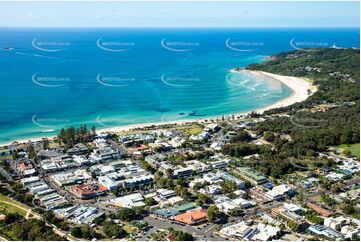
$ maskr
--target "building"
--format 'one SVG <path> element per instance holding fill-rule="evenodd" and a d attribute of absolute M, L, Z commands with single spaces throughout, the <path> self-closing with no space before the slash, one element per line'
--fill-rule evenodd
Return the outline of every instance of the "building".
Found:
<path fill-rule="evenodd" d="M 205 209 L 201 208 L 202 209 L 188 211 L 184 213 L 178 215 L 174 217 L 174 218 L 177 222 L 189 225 L 194 225 L 199 224 L 206 221 L 207 219 L 207 213 Z"/>
<path fill-rule="evenodd" d="M 191 176 L 193 171 L 191 168 L 185 167 L 186 168 L 182 168 L 184 167 L 176 169 L 173 172 L 173 176 L 174 178 L 187 177 Z"/>
<path fill-rule="evenodd" d="M 88 151 L 88 147 L 81 143 L 79 143 L 75 145 L 71 148 L 67 150 L 67 154 L 72 155 L 82 155 L 87 153 Z"/>
<path fill-rule="evenodd" d="M 317 224 L 315 225 L 311 225 L 308 229 L 308 231 L 312 234 L 319 236 L 324 237 L 331 240 L 344 240 L 344 236 L 341 233 L 330 228 L 328 228 L 322 225 L 317 225 Z"/>
<path fill-rule="evenodd" d="M 308 201 L 307 206 L 312 209 L 316 212 L 322 215 L 322 216 L 329 217 L 332 215 L 332 212 L 317 205 L 309 202 Z"/>
<path fill-rule="evenodd" d="M 279 200 L 283 199 L 285 195 L 290 195 L 290 196 L 294 194 L 294 192 L 292 188 L 286 185 L 282 184 L 281 185 L 273 187 L 272 190 L 266 192 L 265 195 L 265 196 L 271 200 Z"/>
<path fill-rule="evenodd" d="M 222 172 L 224 171 L 216 173 L 216 175 L 217 175 L 223 179 L 229 181 L 236 183 L 239 189 L 244 189 L 245 187 L 245 182 L 231 175 L 226 172 Z"/>
<path fill-rule="evenodd" d="M 79 184 L 83 183 L 86 180 L 91 178 L 91 175 L 85 170 L 76 170 L 72 172 L 70 172 L 60 173 L 52 175 L 50 177 L 56 185 L 60 187 L 68 185 Z"/>
<path fill-rule="evenodd" d="M 79 186 L 74 186 L 70 189 L 70 193 L 71 193 L 78 198 L 83 199 L 90 199 L 96 196 L 95 195 L 95 194 L 91 187 L 86 185 L 77 185 Z"/>
<path fill-rule="evenodd" d="M 171 218 L 178 214 L 183 213 L 190 210 L 195 210 L 193 209 L 199 208 L 196 204 L 191 202 L 192 203 L 188 203 L 180 205 L 166 209 L 159 209 L 155 211 L 154 210 L 154 214 L 160 217 L 169 218 Z"/>
<path fill-rule="evenodd" d="M 133 194 L 117 197 L 108 201 L 107 204 L 117 207 L 123 207 L 127 208 L 140 207 L 145 206 L 144 200 L 143 196 L 139 193 L 133 193 Z"/>
<path fill-rule="evenodd" d="M 121 183 L 122 183 L 124 187 L 132 188 L 142 186 L 148 185 L 153 183 L 154 177 L 155 176 L 150 174 L 148 175 L 143 175 L 137 176 L 123 180 Z"/>
<path fill-rule="evenodd" d="M 210 173 L 207 173 L 203 175 L 203 179 L 207 182 L 212 183 L 210 184 L 215 183 L 222 181 L 222 179 L 220 178 L 221 177 L 213 173 L 209 172 Z"/>
<path fill-rule="evenodd" d="M 342 217 L 339 217 L 335 218 L 329 217 L 330 218 L 325 218 L 324 221 L 324 226 L 325 226 L 332 229 L 339 231 L 340 231 L 342 226 L 346 223 L 346 219 Z"/>
<path fill-rule="evenodd" d="M 120 177 L 117 173 L 111 173 L 113 174 L 108 174 L 104 176 L 101 176 L 97 177 L 99 184 L 103 185 L 105 187 L 110 191 L 116 190 L 120 185 L 120 184 L 124 178 Z"/>
<path fill-rule="evenodd" d="M 241 176 L 248 181 L 254 185 L 257 185 L 262 184 L 267 182 L 267 178 L 261 175 L 257 172 L 251 170 L 250 168 L 246 167 L 239 167 L 238 170 Z"/>
<path fill-rule="evenodd" d="M 300 215 L 295 212 L 301 211 L 300 208 L 295 208 L 298 206 L 290 206 L 290 204 L 285 204 L 282 206 L 271 209 L 271 215 L 275 218 L 288 223 L 288 222 L 292 222 L 298 225 L 297 226 L 296 228 L 297 232 L 302 232 L 306 230 L 309 226 L 309 225 L 304 218 Z"/>
<path fill-rule="evenodd" d="M 358 240 L 354 238 L 360 237 L 359 236 L 360 230 L 357 228 L 352 227 L 347 225 L 348 226 L 344 226 L 341 228 L 341 232 L 345 237 L 346 238 L 354 240 Z"/>
<path fill-rule="evenodd" d="M 277 227 L 260 223 L 252 225 L 247 224 L 244 220 L 242 222 L 228 226 L 222 228 L 219 232 L 219 233 L 222 237 L 227 238 L 232 240 L 255 241 L 267 241 L 272 240 L 277 238 L 281 230 Z"/>

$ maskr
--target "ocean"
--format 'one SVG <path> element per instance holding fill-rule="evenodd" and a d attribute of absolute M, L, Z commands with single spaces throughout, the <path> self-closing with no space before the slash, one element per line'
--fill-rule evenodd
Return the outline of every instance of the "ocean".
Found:
<path fill-rule="evenodd" d="M 283 84 L 262 78 L 231 72 L 232 68 L 246 66 L 251 63 L 259 63 L 266 60 L 268 56 L 283 51 L 316 47 L 325 48 L 335 45 L 339 47 L 359 47 L 359 30 L 351 28 L 337 29 L 154 29 L 70 28 L 66 29 L 58 28 L 0 28 L 0 80 L 1 86 L 0 105 L 0 143 L 7 143 L 14 140 L 54 135 L 63 127 L 77 126 L 81 124 L 94 125 L 100 128 L 142 123 L 204 118 L 250 111 L 267 106 L 291 95 L 291 90 Z"/>

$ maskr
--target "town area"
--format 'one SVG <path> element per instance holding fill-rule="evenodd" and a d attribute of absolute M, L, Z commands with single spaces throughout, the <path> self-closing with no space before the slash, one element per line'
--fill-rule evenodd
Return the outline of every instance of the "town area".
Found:
<path fill-rule="evenodd" d="M 180 125 L 172 124 L 134 129 L 120 133 L 101 133 L 82 125 L 80 129 L 62 129 L 57 138 L 25 143 L 15 143 L 1 148 L 2 163 L 0 167 L 1 183 L 0 219 L 4 225 L 0 232 L 3 239 L 12 239 L 12 221 L 7 221 L 8 214 L 20 214 L 16 223 L 29 219 L 44 220 L 49 229 L 61 238 L 71 240 L 86 239 L 175 240 L 358 240 L 360 231 L 359 218 L 359 158 L 345 148 L 329 147 L 326 151 L 310 155 L 308 159 L 319 162 L 306 163 L 293 158 L 289 160 L 290 168 L 284 173 L 275 169 L 262 173 L 262 160 L 266 158 L 256 152 L 265 147 L 271 150 L 278 149 L 274 142 L 292 142 L 292 137 L 286 134 L 265 132 L 257 133 L 253 128 L 260 123 L 265 122 L 265 118 L 249 115 L 245 117 L 232 117 L 188 123 Z M 240 143 L 246 146 L 232 154 L 226 147 L 230 143 Z"/>

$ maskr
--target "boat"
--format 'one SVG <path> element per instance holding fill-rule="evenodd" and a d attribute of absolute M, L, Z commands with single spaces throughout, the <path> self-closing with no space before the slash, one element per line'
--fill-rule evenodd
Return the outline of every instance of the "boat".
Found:
<path fill-rule="evenodd" d="M 9 51 L 14 49 L 14 48 L 7 46 L 3 46 L 3 48 L 2 49 L 6 51 Z"/>

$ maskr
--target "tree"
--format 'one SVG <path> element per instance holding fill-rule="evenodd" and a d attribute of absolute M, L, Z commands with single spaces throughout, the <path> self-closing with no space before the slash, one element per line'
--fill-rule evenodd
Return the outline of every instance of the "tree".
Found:
<path fill-rule="evenodd" d="M 156 203 L 156 202 L 153 198 L 149 197 L 145 198 L 145 204 L 150 207 L 151 206 L 155 205 Z"/>
<path fill-rule="evenodd" d="M 77 238 L 82 238 L 82 231 L 80 227 L 76 226 L 77 227 L 73 227 L 71 230 L 71 235 Z"/>
<path fill-rule="evenodd" d="M 29 144 L 28 151 L 28 155 L 30 159 L 32 159 L 36 158 L 36 153 L 34 148 L 32 144 Z"/>
<path fill-rule="evenodd" d="M 9 224 L 13 223 L 21 219 L 21 216 L 19 214 L 15 213 L 8 213 L 5 217 L 4 221 L 3 219 L 4 224 L 8 225 Z"/>
<path fill-rule="evenodd" d="M 46 138 L 45 137 L 42 141 L 43 149 L 44 150 L 48 149 L 49 147 L 49 140 Z"/>
<path fill-rule="evenodd" d="M 96 135 L 96 127 L 94 124 L 91 129 L 92 130 L 92 134 L 95 135 Z"/>
<path fill-rule="evenodd" d="M 212 202 L 212 199 L 208 196 L 202 193 L 197 193 L 197 199 L 195 201 L 198 205 L 202 206 L 206 204 L 208 204 Z"/>
<path fill-rule="evenodd" d="M 275 136 L 272 132 L 266 131 L 263 136 L 263 137 L 266 141 L 270 142 L 274 141 L 275 137 Z"/>
<path fill-rule="evenodd" d="M 118 210 L 117 217 L 117 218 L 123 221 L 129 221 L 133 219 L 136 215 L 135 210 L 127 208 L 121 208 Z"/>
<path fill-rule="evenodd" d="M 214 206 L 216 205 L 211 205 L 207 210 L 207 218 L 209 222 L 212 222 L 216 220 L 218 215 L 219 215 L 219 211 L 218 207 Z"/>
<path fill-rule="evenodd" d="M 351 153 L 351 151 L 347 149 L 344 149 L 342 152 L 343 155 L 345 156 L 349 156 Z"/>
<path fill-rule="evenodd" d="M 108 237 L 115 238 L 124 238 L 127 234 L 125 230 L 123 228 L 111 221 L 105 221 L 103 224 L 103 231 Z"/>

